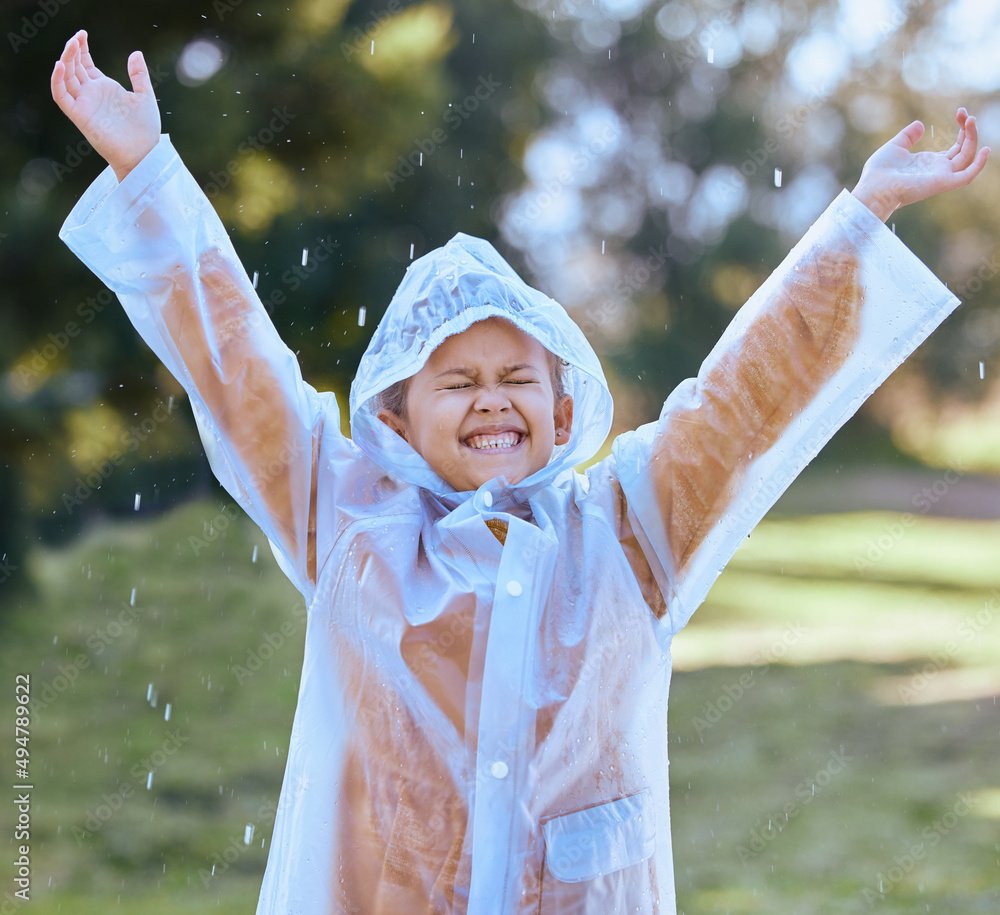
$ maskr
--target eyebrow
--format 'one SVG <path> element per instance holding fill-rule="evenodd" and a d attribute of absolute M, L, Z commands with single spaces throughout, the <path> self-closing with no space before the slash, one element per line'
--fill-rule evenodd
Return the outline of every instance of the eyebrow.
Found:
<path fill-rule="evenodd" d="M 451 375 L 459 375 L 471 378 L 477 377 L 478 371 L 469 367 L 459 366 L 449 368 L 435 376 L 436 380 Z M 501 371 L 500 376 L 501 378 L 521 370 L 531 370 L 538 371 L 538 367 L 531 363 L 517 363 L 504 366 Z"/>

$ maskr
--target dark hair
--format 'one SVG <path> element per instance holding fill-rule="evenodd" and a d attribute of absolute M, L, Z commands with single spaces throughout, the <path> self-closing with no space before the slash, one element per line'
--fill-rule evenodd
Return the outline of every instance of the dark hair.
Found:
<path fill-rule="evenodd" d="M 407 397 L 410 378 L 406 378 L 391 385 L 378 394 L 376 400 L 376 412 L 385 409 L 401 419 L 406 420 Z M 566 395 L 563 368 L 569 364 L 546 349 L 551 373 L 554 399 L 557 403 Z"/>

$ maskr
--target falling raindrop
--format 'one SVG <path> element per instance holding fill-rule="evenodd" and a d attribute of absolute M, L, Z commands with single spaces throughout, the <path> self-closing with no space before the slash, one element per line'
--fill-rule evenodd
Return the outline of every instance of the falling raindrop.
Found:
<path fill-rule="evenodd" d="M 374 40 L 372 40 L 371 44 L 370 55 L 373 56 L 374 54 Z"/>
<path fill-rule="evenodd" d="M 140 507 L 141 497 L 141 493 L 136 493 L 134 501 L 134 511 L 138 511 Z"/>
<path fill-rule="evenodd" d="M 166 703 L 165 707 L 164 718 L 165 722 L 170 720 L 172 707 L 171 703 Z"/>
<path fill-rule="evenodd" d="M 136 588 L 132 588 L 130 596 L 130 606 L 135 606 Z"/>
<path fill-rule="evenodd" d="M 308 260 L 308 249 L 303 247 L 302 252 L 301 266 L 306 267 Z"/>
<path fill-rule="evenodd" d="M 409 256 L 411 260 L 413 259 L 414 255 L 414 243 L 411 243 L 410 248 Z"/>
<path fill-rule="evenodd" d="M 710 64 L 714 63 L 714 49 L 710 47 L 707 50 L 707 62 Z"/>
<path fill-rule="evenodd" d="M 774 173 L 774 186 L 780 188 L 782 185 L 782 170 L 779 168 L 775 168 Z"/>
<path fill-rule="evenodd" d="M 146 787 L 147 791 L 151 789 L 153 778 L 153 773 L 151 770 L 148 774 Z"/>
<path fill-rule="evenodd" d="M 253 838 L 254 830 L 254 826 L 252 823 L 248 823 L 245 828 L 244 839 L 244 844 L 249 845 Z"/>
<path fill-rule="evenodd" d="M 258 554 L 258 546 L 254 544 L 252 555 L 252 560 L 251 558 L 252 563 L 256 563 Z"/>
<path fill-rule="evenodd" d="M 364 326 L 366 318 L 366 306 L 360 306 L 358 316 L 358 326 Z"/>
<path fill-rule="evenodd" d="M 259 276 L 259 271 L 255 270 L 253 274 L 252 283 L 253 289 L 257 289 L 258 282 Z"/>
<path fill-rule="evenodd" d="M 985 379 L 984 378 L 984 362 L 980 360 L 979 365 L 979 375 L 981 380 Z"/>

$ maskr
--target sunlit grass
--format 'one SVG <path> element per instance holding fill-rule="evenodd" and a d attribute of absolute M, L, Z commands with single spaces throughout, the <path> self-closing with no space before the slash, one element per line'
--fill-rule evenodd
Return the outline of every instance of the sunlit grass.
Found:
<path fill-rule="evenodd" d="M 1000 662 L 1000 525 L 916 517 L 897 538 L 900 515 L 862 514 L 766 521 L 746 542 L 675 646 L 678 665 L 671 696 L 670 769 L 679 911 L 695 913 L 960 912 L 997 910 L 1000 715 L 994 698 Z M 261 534 L 223 503 L 200 502 L 159 518 L 99 526 L 68 548 L 36 553 L 31 565 L 42 599 L 2 618 L 4 682 L 20 671 L 30 672 L 38 708 L 31 727 L 33 912 L 251 913 L 263 872 L 294 708 L 304 634 L 301 599 L 281 575 Z M 926 851 L 905 874 L 893 863 L 922 842 Z M 882 554 L 864 566 L 855 561 L 882 537 Z M 890 882 L 869 907 L 880 873 Z M 972 799 L 967 813 L 953 813 L 962 796 Z"/>

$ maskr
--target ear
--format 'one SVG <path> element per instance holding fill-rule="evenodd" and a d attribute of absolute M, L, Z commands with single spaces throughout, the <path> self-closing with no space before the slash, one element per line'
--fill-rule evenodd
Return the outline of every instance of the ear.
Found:
<path fill-rule="evenodd" d="M 572 426 L 573 412 L 573 401 L 571 396 L 567 394 L 562 396 L 556 405 L 554 411 L 555 445 L 565 445 L 569 440 Z"/>
<path fill-rule="evenodd" d="M 377 414 L 377 418 L 408 442 L 409 441 L 405 422 L 404 422 L 394 413 L 387 409 L 380 409 Z"/>

